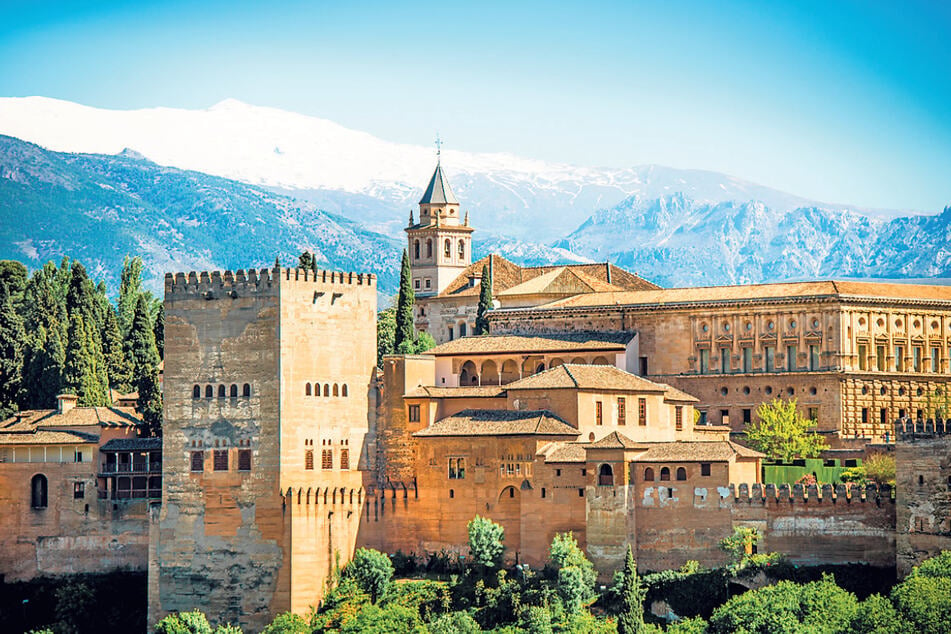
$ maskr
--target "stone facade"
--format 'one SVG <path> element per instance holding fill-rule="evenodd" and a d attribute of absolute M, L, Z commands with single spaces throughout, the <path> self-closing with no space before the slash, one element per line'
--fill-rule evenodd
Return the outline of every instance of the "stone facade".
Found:
<path fill-rule="evenodd" d="M 897 484 L 897 519 L 896 528 L 897 550 L 897 563 L 899 574 L 905 575 L 917 564 L 942 550 L 951 550 L 951 429 L 929 430 L 908 428 L 896 444 Z"/>

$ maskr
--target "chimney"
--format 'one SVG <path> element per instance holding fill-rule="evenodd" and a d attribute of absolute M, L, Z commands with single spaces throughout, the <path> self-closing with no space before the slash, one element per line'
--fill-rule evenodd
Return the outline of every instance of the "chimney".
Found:
<path fill-rule="evenodd" d="M 62 415 L 67 413 L 74 408 L 75 408 L 78 400 L 78 396 L 71 394 L 61 394 L 57 396 L 57 412 Z"/>

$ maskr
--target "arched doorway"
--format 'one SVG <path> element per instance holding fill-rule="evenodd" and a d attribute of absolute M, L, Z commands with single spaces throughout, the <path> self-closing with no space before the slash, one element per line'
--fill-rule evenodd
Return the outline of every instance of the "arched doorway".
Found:
<path fill-rule="evenodd" d="M 512 360 L 507 360 L 502 364 L 501 373 L 501 383 L 506 384 L 519 380 L 520 376 L 516 362 Z"/>
<path fill-rule="evenodd" d="M 471 361 L 466 361 L 463 365 L 460 374 L 459 385 L 462 386 L 479 385 L 479 378 L 475 364 Z"/>
<path fill-rule="evenodd" d="M 507 486 L 500 492 L 496 509 L 497 521 L 505 529 L 503 545 L 505 545 L 507 557 L 514 558 L 516 552 L 520 551 L 521 521 L 521 492 L 514 486 Z"/>
<path fill-rule="evenodd" d="M 495 362 L 491 360 L 488 360 L 483 363 L 481 371 L 481 385 L 496 385 L 500 384 L 498 368 Z"/>
<path fill-rule="evenodd" d="M 602 464 L 599 470 L 598 483 L 601 486 L 614 486 L 614 479 L 613 468 L 608 464 Z"/>

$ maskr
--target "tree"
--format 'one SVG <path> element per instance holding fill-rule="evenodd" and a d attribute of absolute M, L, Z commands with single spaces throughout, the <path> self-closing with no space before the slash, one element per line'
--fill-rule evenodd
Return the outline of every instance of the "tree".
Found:
<path fill-rule="evenodd" d="M 353 579 L 363 591 L 370 595 L 372 602 L 376 603 L 386 590 L 394 573 L 393 565 L 388 556 L 381 552 L 373 549 L 359 548 L 355 553 L 353 558 L 343 571 L 343 575 Z"/>
<path fill-rule="evenodd" d="M 122 336 L 127 337 L 131 326 L 136 304 L 139 296 L 142 292 L 142 286 L 141 276 L 143 269 L 143 263 L 140 257 L 131 257 L 127 255 L 124 259 L 120 279 L 120 284 L 118 302 L 118 320 Z"/>
<path fill-rule="evenodd" d="M 891 602 L 887 598 L 875 593 L 860 603 L 848 630 L 857 634 L 898 634 L 905 629 L 900 616 Z"/>
<path fill-rule="evenodd" d="M 304 618 L 300 615 L 289 612 L 280 613 L 260 634 L 311 634 L 312 629 Z"/>
<path fill-rule="evenodd" d="M 471 557 L 476 564 L 486 568 L 494 568 L 500 566 L 504 550 L 504 528 L 490 519 L 477 516 L 467 524 L 468 536 L 468 543 Z"/>
<path fill-rule="evenodd" d="M 164 360 L 164 320 L 165 322 L 164 306 L 164 302 L 158 302 L 158 304 L 153 321 L 153 334 L 156 347 L 158 354 L 160 360 Z"/>
<path fill-rule="evenodd" d="M 489 327 L 487 314 L 492 308 L 492 282 L 490 270 L 488 266 L 483 266 L 480 288 L 480 295 L 477 314 L 474 331 L 474 335 L 484 335 L 489 333 Z"/>
<path fill-rule="evenodd" d="M 426 634 L 427 629 L 420 618 L 418 611 L 396 604 L 390 604 L 383 607 L 371 604 L 360 610 L 354 617 L 344 622 L 339 630 L 341 634 Z"/>
<path fill-rule="evenodd" d="M 646 595 L 646 589 L 641 582 L 638 573 L 632 548 L 629 544 L 624 566 L 622 592 L 622 610 L 618 617 L 618 634 L 640 634 L 644 629 L 644 614 L 643 605 Z"/>
<path fill-rule="evenodd" d="M 436 345 L 435 341 L 429 333 L 425 331 L 419 331 L 417 337 L 415 344 L 415 354 L 421 354 L 435 347 Z"/>
<path fill-rule="evenodd" d="M 23 345 L 25 335 L 21 316 L 15 311 L 11 296 L 5 293 L 0 298 L 0 420 L 4 419 L 17 410 L 18 404 L 22 398 L 24 350 Z"/>
<path fill-rule="evenodd" d="M 9 296 L 15 305 L 18 305 L 22 299 L 27 282 L 28 272 L 26 266 L 17 261 L 11 260 L 0 260 L 0 297 Z"/>
<path fill-rule="evenodd" d="M 736 526 L 731 536 L 720 540 L 719 545 L 720 549 L 726 552 L 730 558 L 730 565 L 734 572 L 744 567 L 749 557 L 752 555 L 753 549 L 762 537 L 758 531 L 754 528 L 743 526 Z"/>
<path fill-rule="evenodd" d="M 817 426 L 816 421 L 806 419 L 799 413 L 796 399 L 785 400 L 781 398 L 775 398 L 771 402 L 761 404 L 757 411 L 758 419 L 747 426 L 746 433 L 750 446 L 766 454 L 772 459 L 784 462 L 790 462 L 795 459 L 816 457 L 826 446 L 826 441 L 812 430 Z"/>
<path fill-rule="evenodd" d="M 310 252 L 305 250 L 299 257 L 298 268 L 306 270 L 312 270 L 315 265 L 315 261 L 313 256 Z"/>
<path fill-rule="evenodd" d="M 411 271 L 407 252 L 404 248 L 402 256 L 400 283 L 395 319 L 395 331 L 394 348 L 397 354 L 415 354 L 415 332 L 413 310 L 415 298 L 412 286 Z"/>
<path fill-rule="evenodd" d="M 550 549 L 550 560 L 552 565 L 557 571 L 557 590 L 565 605 L 566 610 L 570 613 L 579 611 L 583 604 L 592 597 L 596 576 L 593 564 L 589 561 L 579 546 L 572 532 L 555 534 Z"/>
<path fill-rule="evenodd" d="M 940 576 L 926 576 L 919 574 L 913 574 L 892 589 L 891 596 L 892 601 L 903 620 L 912 626 L 909 630 L 922 634 L 942 634 L 948 632 L 948 625 L 951 621 L 951 578 Z"/>
<path fill-rule="evenodd" d="M 52 407 L 56 397 L 62 390 L 63 375 L 65 360 L 65 348 L 57 326 L 48 331 L 42 324 L 29 338 L 24 355 L 22 402 L 24 409 L 46 409 Z"/>
<path fill-rule="evenodd" d="M 863 464 L 865 470 L 865 474 L 869 481 L 873 482 L 878 485 L 882 485 L 895 486 L 896 470 L 895 456 L 879 452 L 869 455 L 865 460 Z"/>
<path fill-rule="evenodd" d="M 382 361 L 384 356 L 393 354 L 395 350 L 396 320 L 396 310 L 393 306 L 379 312 L 377 318 L 377 364 L 381 369 L 383 366 Z"/>
<path fill-rule="evenodd" d="M 102 340 L 103 353 L 107 369 L 110 386 L 124 393 L 131 389 L 132 373 L 132 366 L 127 356 L 115 310 L 110 305 L 106 308 Z"/>
<path fill-rule="evenodd" d="M 162 403 L 158 379 L 158 352 L 155 345 L 153 330 L 145 295 L 140 294 L 136 304 L 128 339 L 127 341 L 132 362 L 133 383 L 138 393 L 137 409 L 146 425 L 148 433 L 153 436 L 161 436 Z"/>
<path fill-rule="evenodd" d="M 104 379 L 104 368 L 100 368 L 102 356 L 96 354 L 93 341 L 80 310 L 70 316 L 70 323 L 63 375 L 63 390 L 76 395 L 80 406 L 102 406 L 108 403 L 107 385 Z"/>
<path fill-rule="evenodd" d="M 155 629 L 155 634 L 212 634 L 212 629 L 205 615 L 196 609 L 190 612 L 174 613 L 167 616 L 156 624 Z"/>
<path fill-rule="evenodd" d="M 63 584 L 55 590 L 56 605 L 55 612 L 57 619 L 55 631 L 66 634 L 78 634 L 91 630 L 95 620 L 93 609 L 96 604 L 95 593 L 87 584 L 80 582 Z"/>

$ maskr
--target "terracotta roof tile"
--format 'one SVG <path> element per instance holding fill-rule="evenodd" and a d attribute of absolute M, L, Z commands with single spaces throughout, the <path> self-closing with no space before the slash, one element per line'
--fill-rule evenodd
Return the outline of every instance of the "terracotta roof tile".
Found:
<path fill-rule="evenodd" d="M 414 436 L 423 437 L 454 436 L 503 436 L 522 435 L 567 436 L 577 437 L 579 432 L 554 414 L 546 410 L 521 411 L 501 410 L 475 410 L 471 409 L 460 412 L 437 421 L 427 428 L 415 433 Z"/>
<path fill-rule="evenodd" d="M 505 386 L 473 386 L 451 387 L 419 386 L 405 393 L 403 398 L 469 398 L 473 397 L 482 398 L 499 398 L 505 396 Z"/>
<path fill-rule="evenodd" d="M 587 445 L 587 449 L 644 449 L 644 443 L 636 443 L 626 436 L 616 431 L 594 442 Z"/>
<path fill-rule="evenodd" d="M 112 439 L 100 448 L 101 451 L 150 451 L 161 450 L 163 447 L 162 442 L 162 438 L 149 437 L 147 438 L 132 438 Z"/>
<path fill-rule="evenodd" d="M 648 392 L 663 392 L 671 388 L 665 385 L 656 383 L 629 373 L 612 366 L 571 364 L 564 364 L 514 382 L 506 386 L 508 390 L 529 389 L 544 389 L 567 388 Z"/>
<path fill-rule="evenodd" d="M 649 447 L 646 452 L 637 457 L 637 462 L 670 462 L 699 461 L 720 462 L 731 461 L 737 457 L 746 458 L 763 458 L 765 455 L 731 441 L 680 441 L 676 442 L 656 443 L 644 443 Z"/>
<path fill-rule="evenodd" d="M 635 335 L 631 333 L 580 333 L 572 333 L 532 336 L 510 335 L 490 335 L 463 337 L 439 345 L 425 353 L 437 356 L 450 356 L 464 354 L 489 354 L 509 352 L 561 352 L 584 351 L 624 351 L 627 344 Z"/>
<path fill-rule="evenodd" d="M 587 459 L 585 451 L 585 447 L 588 443 L 566 442 L 555 442 L 543 447 L 540 453 L 545 456 L 544 463 L 584 463 Z"/>
<path fill-rule="evenodd" d="M 80 432 L 73 432 L 40 430 L 33 432 L 0 433 L 0 445 L 47 445 L 70 444 L 91 444 L 98 443 L 98 437 L 94 435 Z"/>

